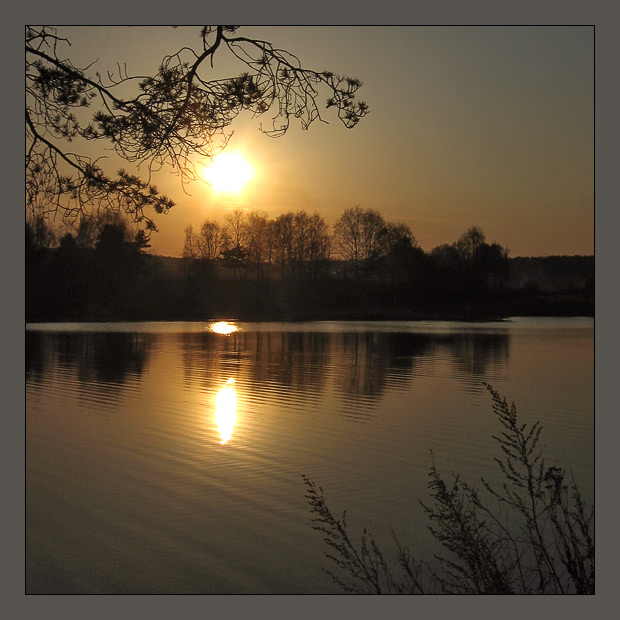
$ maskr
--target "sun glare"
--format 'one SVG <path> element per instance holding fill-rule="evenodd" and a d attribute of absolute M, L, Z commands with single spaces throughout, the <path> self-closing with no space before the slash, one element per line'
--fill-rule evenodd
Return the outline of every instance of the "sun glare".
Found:
<path fill-rule="evenodd" d="M 225 335 L 230 335 L 230 334 L 238 331 L 238 327 L 234 324 L 227 321 L 219 321 L 208 326 L 208 330 L 218 334 Z"/>
<path fill-rule="evenodd" d="M 225 151 L 215 157 L 212 163 L 204 168 L 203 175 L 204 179 L 210 184 L 217 193 L 232 193 L 237 194 L 241 192 L 247 183 L 253 176 L 253 168 L 240 152 L 235 152 L 229 153 Z"/>

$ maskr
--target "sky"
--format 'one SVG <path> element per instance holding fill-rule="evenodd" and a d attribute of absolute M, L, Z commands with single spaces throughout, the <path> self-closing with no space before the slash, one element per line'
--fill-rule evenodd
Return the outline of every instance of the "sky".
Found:
<path fill-rule="evenodd" d="M 151 253 L 180 256 L 186 225 L 192 223 L 196 229 L 206 218 L 220 220 L 233 209 L 265 211 L 270 218 L 291 210 L 317 211 L 332 225 L 345 209 L 356 205 L 380 211 L 387 220 L 407 223 L 424 251 L 456 240 L 469 226 L 480 226 L 490 242 L 496 241 L 510 249 L 512 256 L 594 254 L 594 28 L 572 26 L 436 27 L 424 26 L 279 27 L 246 26 L 238 34 L 262 39 L 295 54 L 306 67 L 354 76 L 363 82 L 358 97 L 368 103 L 371 112 L 352 130 L 345 129 L 329 109 L 322 116 L 330 124 L 314 123 L 306 132 L 294 124 L 285 136 L 273 139 L 259 132 L 261 119 L 238 117 L 228 150 L 242 152 L 255 174 L 238 196 L 217 193 L 200 180 L 183 189 L 177 175 L 158 173 L 155 185 L 178 204 L 167 214 L 154 217 L 159 230 L 151 239 Z M 199 27 L 110 27 L 59 27 L 72 43 L 70 57 L 77 66 L 97 61 L 93 69 L 102 72 L 123 62 L 130 74 L 153 74 L 162 58 L 186 45 L 200 45 Z M 243 68 L 223 61 L 215 69 L 236 76 Z"/>

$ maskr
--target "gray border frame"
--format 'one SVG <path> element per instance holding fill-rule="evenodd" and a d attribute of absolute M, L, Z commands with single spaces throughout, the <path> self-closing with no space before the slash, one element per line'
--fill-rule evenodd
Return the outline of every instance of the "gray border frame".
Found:
<path fill-rule="evenodd" d="M 200 597 L 140 596 L 134 597 L 24 596 L 24 477 L 15 473 L 25 461 L 24 419 L 20 413 L 25 411 L 24 368 L 14 358 L 24 361 L 24 332 L 13 325 L 23 324 L 24 310 L 23 233 L 22 211 L 14 205 L 23 200 L 23 169 L 20 158 L 10 155 L 3 160 L 9 167 L 4 179 L 21 179 L 9 185 L 6 213 L 8 220 L 3 247 L 3 277 L 10 282 L 10 296 L 5 297 L 4 309 L 8 311 L 8 346 L 4 347 L 3 368 L 9 399 L 3 408 L 8 430 L 4 435 L 4 476 L 10 495 L 5 505 L 4 542 L 8 553 L 3 554 L 2 578 L 3 605 L 11 617 L 24 618 L 47 615 L 69 618 L 124 618 L 142 611 L 152 618 L 220 613 L 309 618 L 319 614 L 369 616 L 385 613 L 429 612 L 436 617 L 460 615 L 519 617 L 532 610 L 538 618 L 552 613 L 569 619 L 606 611 L 612 604 L 612 584 L 616 582 L 612 555 L 616 540 L 610 521 L 616 514 L 616 485 L 609 480 L 615 473 L 611 441 L 617 429 L 617 405 L 612 407 L 609 386 L 615 368 L 612 347 L 617 338 L 608 316 L 616 301 L 615 283 L 607 284 L 616 266 L 610 255 L 609 235 L 615 230 L 617 215 L 612 207 L 611 183 L 617 173 L 617 112 L 618 108 L 617 71 L 618 10 L 605 0 L 524 1 L 520 2 L 441 0 L 433 4 L 403 6 L 402 2 L 375 3 L 353 9 L 326 1 L 294 6 L 276 1 L 267 6 L 243 0 L 228 11 L 196 2 L 182 2 L 156 12 L 118 2 L 86 6 L 81 2 L 59 2 L 51 4 L 36 0 L 11 10 L 2 44 L 5 59 L 10 62 L 22 45 L 24 24 L 34 22 L 102 24 L 198 23 L 206 12 L 212 23 L 235 22 L 265 24 L 360 24 L 463 25 L 542 24 L 595 26 L 596 160 L 595 195 L 596 315 L 596 381 L 596 472 L 597 594 L 593 597 L 514 597 L 509 602 L 502 597 L 439 597 L 363 599 L 357 596 L 220 596 Z M 22 116 L 21 97 L 11 98 L 11 91 L 6 87 L 2 104 L 12 150 L 19 153 L 24 135 L 12 119 Z M 22 63 L 9 67 L 10 84 L 23 84 Z M 21 257 L 15 270 L 14 256 Z"/>

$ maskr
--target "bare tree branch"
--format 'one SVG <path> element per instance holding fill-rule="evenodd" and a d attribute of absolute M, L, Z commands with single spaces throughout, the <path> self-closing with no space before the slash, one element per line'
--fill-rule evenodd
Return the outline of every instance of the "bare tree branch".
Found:
<path fill-rule="evenodd" d="M 84 68 L 77 67 L 64 55 L 70 43 L 52 27 L 26 27 L 26 160 L 27 206 L 31 213 L 60 214 L 63 219 L 73 220 L 90 209 L 124 210 L 137 222 L 146 222 L 147 230 L 156 230 L 149 210 L 165 214 L 175 203 L 159 193 L 150 182 L 153 172 L 167 167 L 179 176 L 183 186 L 197 178 L 196 166 L 201 160 L 210 159 L 226 147 L 231 135 L 230 124 L 245 110 L 258 117 L 274 108 L 270 128 L 262 130 L 269 136 L 286 134 L 292 117 L 306 130 L 316 119 L 322 121 L 318 108 L 319 86 L 328 93 L 327 107 L 336 107 L 338 118 L 350 129 L 369 112 L 366 104 L 354 98 L 361 85 L 359 80 L 304 68 L 296 57 L 266 42 L 236 35 L 236 26 L 206 26 L 201 29 L 202 49 L 198 52 L 187 46 L 164 58 L 153 76 L 132 76 L 119 64 L 116 73 L 107 72 L 106 82 L 98 71 L 92 74 L 93 62 Z M 84 142 L 104 141 L 124 161 L 146 171 L 145 179 L 120 169 L 113 175 L 103 169 L 100 158 L 89 158 L 80 147 Z M 225 47 L 241 64 L 243 71 L 237 76 L 213 80 L 214 55 Z M 67 145 L 76 141 L 76 149 L 71 153 Z"/>

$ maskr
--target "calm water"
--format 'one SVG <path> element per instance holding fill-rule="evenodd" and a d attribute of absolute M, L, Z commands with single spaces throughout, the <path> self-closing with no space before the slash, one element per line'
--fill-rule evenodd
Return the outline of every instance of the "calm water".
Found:
<path fill-rule="evenodd" d="M 499 323 L 239 323 L 237 333 L 217 334 L 210 323 L 183 323 L 27 325 L 26 340 L 26 563 L 28 592 L 175 593 L 339 593 L 319 567 L 324 563 L 321 535 L 312 529 L 302 473 L 323 487 L 331 510 L 338 515 L 347 509 L 347 521 L 355 534 L 366 525 L 390 549 L 390 527 L 422 559 L 436 551 L 417 499 L 427 499 L 427 477 L 432 451 L 440 472 L 457 472 L 473 483 L 482 476 L 495 480 L 493 434 L 499 431 L 484 380 L 516 404 L 523 421 L 541 420 L 548 461 L 569 464 L 590 502 L 593 494 L 594 386 L 594 327 L 592 319 L 515 319 Z"/>

